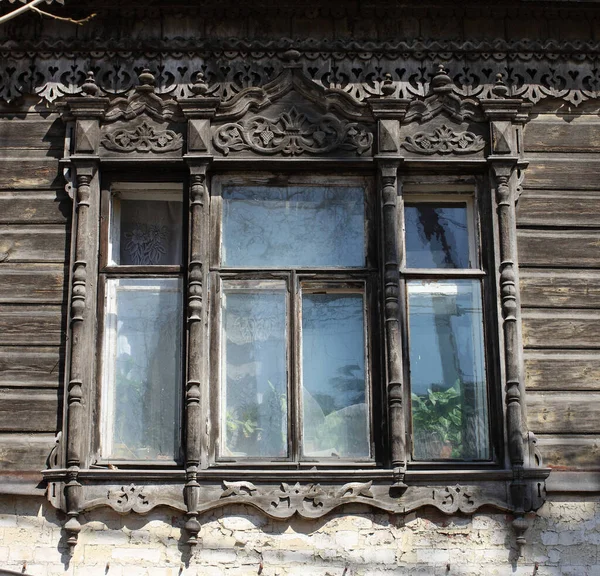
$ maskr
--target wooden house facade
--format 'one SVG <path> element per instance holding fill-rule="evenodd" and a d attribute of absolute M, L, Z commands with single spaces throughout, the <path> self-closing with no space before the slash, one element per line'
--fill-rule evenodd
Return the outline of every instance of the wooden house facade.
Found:
<path fill-rule="evenodd" d="M 506 1 L 500 3 L 314 2 L 302 3 L 87 2 L 55 9 L 63 21 L 30 12 L 0 26 L 0 531 L 0 567 L 35 574 L 81 573 L 200 574 L 401 574 L 404 569 L 426 574 L 594 574 L 600 564 L 600 459 L 600 69 L 600 6 L 595 2 Z M 63 19 L 87 19 L 81 27 Z"/>

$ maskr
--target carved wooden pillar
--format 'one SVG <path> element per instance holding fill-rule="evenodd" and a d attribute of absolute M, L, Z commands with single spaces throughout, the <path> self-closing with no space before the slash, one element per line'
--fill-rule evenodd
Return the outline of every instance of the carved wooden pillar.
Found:
<path fill-rule="evenodd" d="M 399 296 L 400 278 L 399 274 L 400 258 L 397 205 L 398 189 L 397 169 L 399 162 L 389 161 L 379 162 L 379 174 L 382 206 L 383 256 L 384 316 L 385 330 L 387 389 L 391 452 L 391 461 L 396 477 L 395 488 L 405 488 L 404 479 L 406 468 L 406 443 L 402 372 L 402 343 L 400 323 L 400 305 Z"/>
<path fill-rule="evenodd" d="M 189 216 L 189 257 L 188 280 L 188 372 L 185 401 L 186 415 L 186 474 L 185 497 L 188 512 L 185 527 L 189 534 L 188 543 L 191 547 L 197 544 L 200 525 L 197 519 L 198 513 L 198 503 L 200 487 L 197 481 L 197 472 L 201 464 L 202 456 L 202 426 L 203 412 L 201 403 L 202 395 L 202 378 L 204 367 L 204 324 L 203 293 L 205 285 L 204 279 L 206 256 L 208 193 L 206 182 L 207 162 L 191 164 L 190 169 Z"/>

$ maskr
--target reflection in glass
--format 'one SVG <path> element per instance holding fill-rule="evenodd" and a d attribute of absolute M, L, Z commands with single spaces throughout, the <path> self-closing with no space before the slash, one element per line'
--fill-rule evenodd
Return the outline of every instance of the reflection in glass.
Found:
<path fill-rule="evenodd" d="M 244 186 L 226 186 L 223 191 L 223 231 L 222 264 L 231 267 L 279 267 L 364 266 L 364 190 L 354 187 L 319 187 L 301 186 L 279 187 Z"/>
<path fill-rule="evenodd" d="M 225 431 L 222 442 L 221 456 L 259 456 L 282 457 L 287 456 L 287 381 L 286 358 L 286 303 L 284 290 L 264 289 L 255 291 L 226 289 L 222 302 L 222 372 L 221 429 Z"/>
<path fill-rule="evenodd" d="M 135 199 L 123 199 L 119 201 L 120 207 L 120 232 L 117 240 L 119 247 L 117 253 L 118 259 L 115 263 L 121 265 L 176 265 L 181 263 L 182 202 L 178 201 Z"/>
<path fill-rule="evenodd" d="M 140 460 L 174 460 L 178 455 L 181 367 L 181 281 L 177 279 L 109 279 L 107 283 L 107 305 L 104 340 L 105 384 L 105 401 L 103 405 L 104 440 L 103 445 L 104 456 L 111 459 Z"/>
<path fill-rule="evenodd" d="M 455 203 L 444 206 L 426 202 L 405 206 L 406 266 L 410 268 L 469 268 L 469 238 L 467 222 L 467 209 L 466 204 Z"/>
<path fill-rule="evenodd" d="M 413 447 L 414 458 L 419 460 L 446 459 L 474 460 L 489 459 L 488 418 L 485 373 L 481 285 L 479 280 L 412 281 L 408 282 L 410 376 L 412 397 Z"/>
<path fill-rule="evenodd" d="M 364 458 L 369 457 L 369 444 L 366 391 L 363 299 L 362 294 L 305 294 L 302 299 L 302 359 L 303 448 L 305 456 L 321 457 Z"/>

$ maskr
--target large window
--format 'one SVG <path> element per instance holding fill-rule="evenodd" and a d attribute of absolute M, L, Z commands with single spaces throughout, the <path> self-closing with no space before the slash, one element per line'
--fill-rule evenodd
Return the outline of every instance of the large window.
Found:
<path fill-rule="evenodd" d="M 369 253 L 369 191 L 363 181 L 338 179 L 269 181 L 257 184 L 250 180 L 222 178 L 213 182 L 212 215 L 218 238 L 213 245 L 214 284 L 218 287 L 217 317 L 213 336 L 218 342 L 218 367 L 213 358 L 214 394 L 219 394 L 218 438 L 216 454 L 217 460 L 259 459 L 307 462 L 318 460 L 369 460 L 373 458 L 371 423 L 372 416 L 369 315 L 373 265 Z"/>

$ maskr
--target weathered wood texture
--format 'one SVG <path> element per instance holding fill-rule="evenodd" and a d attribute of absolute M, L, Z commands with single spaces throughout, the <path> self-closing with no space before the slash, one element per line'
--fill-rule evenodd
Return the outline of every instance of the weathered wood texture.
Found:
<path fill-rule="evenodd" d="M 529 425 L 534 433 L 555 434 L 598 434 L 600 415 L 600 393 L 587 391 L 583 392 L 538 392 L 530 391 L 527 396 L 527 402 L 529 410 Z"/>
<path fill-rule="evenodd" d="M 55 444 L 55 435 L 44 433 L 25 433 L 11 434 L 1 433 L 0 439 L 0 470 L 24 470 L 39 471 L 45 468 L 47 458 Z"/>
<path fill-rule="evenodd" d="M 61 413 L 62 394 L 60 390 L 12 389 L 0 389 L 0 432 L 38 432 L 55 433 Z"/>
<path fill-rule="evenodd" d="M 517 215 L 520 226 L 553 227 L 600 227 L 600 191 L 527 190 L 520 199 L 517 205 Z"/>
<path fill-rule="evenodd" d="M 600 391 L 600 351 L 585 351 L 577 350 L 573 351 L 561 350 L 557 351 L 541 350 L 526 350 L 525 355 L 525 369 L 527 386 L 528 390 L 541 390 L 574 391 L 585 390 Z"/>
<path fill-rule="evenodd" d="M 600 349 L 600 310 L 589 311 L 571 310 L 555 310 L 523 310 L 523 330 L 525 348 L 582 349 Z"/>
<path fill-rule="evenodd" d="M 524 147 L 527 152 L 555 152 L 562 153 L 585 152 L 600 152 L 600 124 L 598 117 L 566 115 L 559 117 L 553 114 L 540 114 L 526 125 L 524 131 Z"/>
<path fill-rule="evenodd" d="M 534 189 L 569 190 L 598 190 L 598 174 L 600 174 L 600 159 L 597 154 L 580 154 L 574 155 L 558 154 L 533 157 L 528 154 L 530 158 L 530 164 L 527 170 L 527 187 Z"/>
<path fill-rule="evenodd" d="M 40 304 L 47 303 L 62 304 L 66 298 L 66 281 L 68 277 L 68 270 L 63 264 L 46 264 L 40 263 L 28 264 L 22 263 L 20 264 L 0 264 L 0 304 L 13 304 L 17 303 L 30 304 Z"/>
<path fill-rule="evenodd" d="M 72 207 L 71 201 L 62 189 L 55 190 L 31 191 L 0 191 L 0 224 L 64 224 L 69 219 Z"/>
<path fill-rule="evenodd" d="M 566 270 L 523 268 L 520 276 L 521 298 L 522 306 L 534 308 L 540 307 L 557 308 L 600 308 L 600 271 L 592 270 Z"/>
<path fill-rule="evenodd" d="M 567 230 L 563 229 L 541 230 L 522 229 L 518 231 L 519 261 L 522 267 L 534 266 L 556 268 L 600 268 L 600 230 Z"/>
<path fill-rule="evenodd" d="M 0 346 L 0 386 L 7 388 L 14 387 L 59 388 L 62 383 L 62 377 L 64 358 L 64 352 L 62 348 L 57 346 L 52 347 L 48 346 L 41 347 L 27 346 Z"/>
<path fill-rule="evenodd" d="M 596 436 L 576 435 L 564 435 L 540 434 L 537 436 L 538 446 L 544 455 L 544 464 L 555 469 L 567 469 L 600 470 L 600 438 Z"/>
<path fill-rule="evenodd" d="M 62 344 L 62 334 L 64 329 L 63 310 L 62 306 L 48 305 L 1 305 L 0 310 L 0 345 L 32 345 L 45 346 Z"/>

